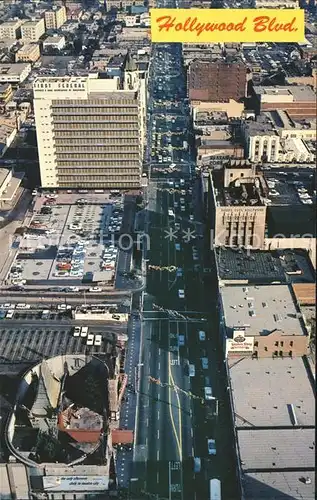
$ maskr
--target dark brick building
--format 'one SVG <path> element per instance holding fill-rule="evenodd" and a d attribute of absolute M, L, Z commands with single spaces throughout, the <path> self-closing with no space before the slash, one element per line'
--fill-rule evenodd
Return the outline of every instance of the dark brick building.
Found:
<path fill-rule="evenodd" d="M 191 63 L 188 72 L 188 91 L 190 100 L 194 100 L 214 102 L 227 102 L 232 99 L 239 101 L 245 97 L 246 93 L 247 69 L 245 65 L 241 62 L 210 61 L 210 62 L 196 60 Z"/>

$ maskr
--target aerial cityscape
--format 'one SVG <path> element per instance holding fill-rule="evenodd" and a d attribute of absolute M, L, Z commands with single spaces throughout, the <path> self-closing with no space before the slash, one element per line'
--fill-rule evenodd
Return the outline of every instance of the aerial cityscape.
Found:
<path fill-rule="evenodd" d="M 316 175 L 317 1 L 307 0 L 0 0 L 0 500 L 120 500 L 315 500 L 316 312 Z M 278 9 L 304 12 L 305 36 L 301 42 L 151 42 L 151 9 L 219 9 L 230 22 L 233 9 Z"/>

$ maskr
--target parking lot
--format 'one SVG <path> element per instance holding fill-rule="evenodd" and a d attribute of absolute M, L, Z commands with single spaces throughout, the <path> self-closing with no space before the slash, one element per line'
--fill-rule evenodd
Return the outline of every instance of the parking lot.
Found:
<path fill-rule="evenodd" d="M 70 325 L 46 324 L 43 321 L 42 324 L 30 324 L 12 327 L 2 324 L 0 330 L 0 365 L 3 372 L 6 364 L 23 363 L 31 363 L 47 357 L 53 357 L 58 355 L 87 353 L 101 354 L 110 352 L 117 341 L 117 334 L 107 332 L 104 328 L 96 326 L 88 328 L 89 334 L 102 335 L 102 340 L 101 345 L 87 345 L 87 337 L 74 336 L 74 327 Z"/>
<path fill-rule="evenodd" d="M 114 278 L 118 254 L 117 241 L 120 236 L 123 220 L 124 202 L 122 196 L 117 196 L 110 200 L 108 195 L 87 194 L 83 195 L 65 194 L 56 195 L 36 196 L 31 224 L 20 238 L 19 252 L 7 278 L 7 284 L 19 287 L 28 284 L 37 284 L 45 281 L 64 282 L 70 279 L 79 285 L 84 277 L 91 282 L 94 274 L 101 271 L 108 271 L 104 281 L 112 282 Z"/>

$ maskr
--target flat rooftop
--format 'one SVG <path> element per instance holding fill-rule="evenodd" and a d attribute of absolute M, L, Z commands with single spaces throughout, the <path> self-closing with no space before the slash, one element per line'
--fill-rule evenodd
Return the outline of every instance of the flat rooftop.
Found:
<path fill-rule="evenodd" d="M 267 115 L 260 115 L 256 117 L 256 121 L 247 121 L 243 124 L 249 136 L 264 136 L 268 135 L 273 136 L 279 136 L 274 125 Z"/>
<path fill-rule="evenodd" d="M 293 102 L 310 101 L 315 102 L 316 96 L 314 92 L 310 86 L 306 85 L 290 85 L 288 86 L 276 86 L 268 87 L 258 86 L 254 86 L 254 90 L 257 95 L 284 96 L 293 96 Z"/>
<path fill-rule="evenodd" d="M 277 359 L 263 358 L 256 360 L 248 358 L 243 358 L 238 363 L 236 359 L 229 360 L 229 366 L 236 426 L 250 428 L 263 426 L 273 428 L 279 426 L 291 426 L 292 423 L 288 409 L 288 404 L 293 404 L 299 425 L 306 426 L 315 426 L 315 396 L 309 380 L 306 366 L 303 359 L 299 358 Z"/>
<path fill-rule="evenodd" d="M 289 335 L 305 335 L 306 331 L 303 326 L 302 322 L 298 316 L 299 311 L 297 310 L 289 285 L 278 284 L 276 285 L 270 285 L 250 286 L 246 287 L 240 286 L 229 286 L 222 288 L 221 293 L 226 326 L 229 329 L 246 326 L 246 334 L 252 336 L 265 336 L 270 334 L 276 330 L 280 330 L 282 334 Z"/>
<path fill-rule="evenodd" d="M 0 168 L 0 187 L 1 187 L 5 179 L 6 179 L 10 172 L 10 170 L 5 168 Z"/>
<path fill-rule="evenodd" d="M 273 110 L 275 111 L 264 112 L 264 115 L 268 116 L 274 123 L 277 128 L 284 128 L 288 129 L 301 130 L 316 130 L 316 119 L 295 120 L 290 117 L 287 111 L 283 110 Z"/>
<path fill-rule="evenodd" d="M 20 75 L 26 68 L 30 66 L 30 63 L 22 63 L 6 64 L 0 63 L 0 76 L 5 75 Z"/>
<path fill-rule="evenodd" d="M 315 429 L 281 429 L 273 431 L 270 429 L 262 430 L 238 430 L 239 449 L 243 470 L 252 471 L 267 469 L 269 470 L 291 468 L 314 468 L 315 464 Z"/>
<path fill-rule="evenodd" d="M 282 472 L 266 472 L 244 473 L 243 476 L 243 486 L 246 500 L 270 500 L 274 499 L 283 500 L 315 500 L 315 473 L 311 471 L 307 473 L 299 472 L 290 472 L 284 471 Z M 311 484 L 307 485 L 302 479 L 308 476 L 311 480 Z"/>
<path fill-rule="evenodd" d="M 279 258 L 273 252 L 265 251 L 253 251 L 242 249 L 237 250 L 228 248 L 222 248 L 218 247 L 215 251 L 218 269 L 218 275 L 221 280 L 225 282 L 238 281 L 242 281 L 259 283 L 269 283 L 273 281 L 284 283 L 286 280 L 283 268 Z"/>
<path fill-rule="evenodd" d="M 270 206 L 308 206 L 306 201 L 308 196 L 314 203 L 313 186 L 312 177 L 305 175 L 300 175 L 299 180 L 291 175 L 293 174 L 283 175 L 281 173 L 270 170 L 271 171 L 264 171 L 263 174 L 269 189 L 268 197 L 271 201 Z M 308 192 L 303 197 L 303 193 L 300 191 L 304 189 Z"/>
<path fill-rule="evenodd" d="M 206 110 L 202 111 L 198 111 L 196 114 L 195 125 L 199 127 L 217 124 L 227 124 L 228 122 L 228 116 L 226 112 L 222 111 L 211 111 Z"/>
<path fill-rule="evenodd" d="M 225 283 L 239 282 L 262 284 L 266 284 L 274 282 L 286 283 L 286 281 L 294 283 L 314 283 L 315 279 L 313 269 L 308 255 L 305 250 L 278 250 L 270 251 L 238 249 L 223 247 L 218 247 L 215 251 L 218 269 L 218 277 Z"/>
<path fill-rule="evenodd" d="M 234 183 L 228 187 L 224 188 L 223 173 L 221 170 L 217 171 L 215 170 L 212 174 L 212 178 L 217 206 L 234 206 L 238 207 L 243 206 L 264 206 L 264 195 L 263 186 L 261 182 L 262 174 L 253 178 L 248 179 L 248 182 L 244 182 L 237 185 Z"/>

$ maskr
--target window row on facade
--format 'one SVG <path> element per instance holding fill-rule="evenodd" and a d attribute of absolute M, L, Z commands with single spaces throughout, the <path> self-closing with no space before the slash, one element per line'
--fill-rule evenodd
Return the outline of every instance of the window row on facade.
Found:
<path fill-rule="evenodd" d="M 99 138 L 95 137 L 95 138 L 61 138 L 55 136 L 55 147 L 61 149 L 65 146 L 67 146 L 66 150 L 76 145 L 81 146 L 80 150 L 84 149 L 92 149 L 95 147 L 104 147 L 108 145 L 125 146 L 129 145 L 129 148 L 135 146 L 139 146 L 139 140 L 135 137 L 127 138 L 129 137 L 122 138 L 118 137 L 108 138 L 103 138 L 101 143 Z M 78 148 L 75 149 L 79 150 Z"/>
<path fill-rule="evenodd" d="M 113 143 L 117 140 L 121 141 L 128 139 L 134 140 L 138 140 L 138 130 L 137 128 L 129 130 L 116 129 L 108 130 L 79 130 L 81 131 L 73 130 L 72 131 L 66 130 L 56 130 L 54 127 L 54 137 L 60 141 L 64 139 L 66 142 L 68 137 L 72 141 L 78 140 L 81 144 L 83 142 L 83 138 L 87 142 L 95 142 L 95 138 L 102 139 L 105 144 L 108 140 Z"/>
<path fill-rule="evenodd" d="M 89 162 L 98 160 L 107 162 L 109 157 L 113 158 L 117 160 L 135 161 L 139 161 L 139 153 L 135 153 L 127 152 L 119 153 L 118 150 L 114 150 L 113 152 L 103 153 L 102 154 L 94 153 L 93 154 L 85 153 L 85 155 L 77 156 L 81 153 L 74 154 L 68 153 L 60 153 L 56 152 L 57 161 L 61 161 L 65 160 L 83 162 L 89 161 Z"/>
<path fill-rule="evenodd" d="M 87 114 L 79 115 L 70 115 L 66 114 L 62 115 L 54 116 L 54 123 L 69 123 L 67 122 L 74 123 L 106 123 L 110 122 L 119 123 L 138 123 L 138 115 L 124 115 L 106 114 L 101 115 L 85 115 Z"/>
<path fill-rule="evenodd" d="M 90 158 L 102 158 L 104 155 L 116 153 L 120 154 L 120 157 L 125 157 L 121 155 L 124 155 L 139 154 L 139 146 L 127 143 L 127 144 L 116 145 L 116 148 L 112 145 L 106 146 L 102 145 L 86 146 L 61 146 L 55 143 L 55 153 L 62 155 L 66 158 L 77 158 L 78 153 L 83 153 L 83 156 Z"/>
<path fill-rule="evenodd" d="M 115 167 L 120 168 L 122 167 L 139 168 L 140 164 L 139 161 L 123 160 L 119 161 L 118 159 L 110 160 L 109 161 L 104 159 L 99 162 L 97 161 L 92 161 L 88 162 L 84 159 L 76 160 L 76 163 L 70 163 L 70 160 L 66 161 L 57 160 L 56 164 L 58 168 L 67 167 L 72 169 L 72 171 L 76 170 L 79 176 L 85 165 L 89 168 L 95 167 L 104 168 Z"/>
<path fill-rule="evenodd" d="M 133 122 L 124 122 L 123 124 L 115 123 L 110 124 L 107 121 L 102 123 L 94 122 L 90 124 L 86 123 L 75 123 L 67 122 L 63 123 L 61 122 L 57 123 L 55 122 L 53 126 L 54 130 L 75 130 L 77 129 L 83 131 L 93 131 L 96 129 L 101 129 L 105 131 L 118 130 L 118 131 L 125 130 L 135 130 L 138 134 L 139 130 L 139 127 L 137 123 Z"/>
<path fill-rule="evenodd" d="M 95 183 L 99 181 L 111 181 L 115 182 L 119 180 L 123 181 L 133 181 L 135 178 L 135 181 L 139 182 L 139 175 L 121 175 L 117 174 L 112 176 L 107 174 L 104 176 L 91 175 L 81 176 L 80 180 L 77 176 L 68 175 L 62 176 L 59 173 L 59 178 L 60 182 L 70 182 L 72 183 L 77 180 L 82 183 L 83 182 L 88 182 Z"/>
<path fill-rule="evenodd" d="M 58 168 L 58 176 L 64 176 L 70 174 L 74 175 L 76 172 L 76 176 L 80 177 L 85 175 L 94 173 L 95 176 L 102 175 L 106 175 L 131 174 L 131 172 L 136 175 L 139 175 L 140 170 L 137 166 L 126 168 L 128 167 L 121 167 L 116 166 L 115 168 L 108 167 L 104 168 L 81 168 L 80 171 L 76 170 L 73 168 Z"/>
<path fill-rule="evenodd" d="M 112 113 L 117 113 L 121 115 L 124 114 L 136 113 L 138 110 L 138 104 L 136 103 L 132 104 L 128 107 L 120 107 L 112 106 L 110 102 L 110 106 L 109 104 L 101 106 L 97 106 L 91 105 L 83 106 L 81 105 L 76 107 L 64 106 L 59 107 L 54 105 L 52 108 L 52 112 L 55 116 L 55 114 L 81 114 L 94 114 L 107 112 Z"/>
<path fill-rule="evenodd" d="M 52 108 L 59 107 L 66 109 L 72 106 L 81 108 L 87 108 L 95 106 L 105 106 L 105 105 L 113 107 L 117 106 L 121 108 L 127 105 L 131 105 L 136 106 L 136 99 L 92 99 L 84 101 L 80 99 L 76 100 L 61 100 L 55 99 L 52 104 Z"/>

